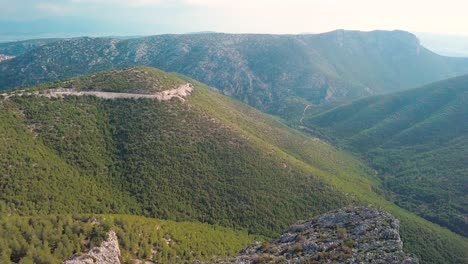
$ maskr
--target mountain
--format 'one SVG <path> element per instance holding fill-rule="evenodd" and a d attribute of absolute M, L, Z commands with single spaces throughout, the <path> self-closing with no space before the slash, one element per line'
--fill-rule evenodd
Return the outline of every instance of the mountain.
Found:
<path fill-rule="evenodd" d="M 73 79 L 5 93 L 0 101 L 0 205 L 7 219 L 27 219 L 32 216 L 50 215 L 59 220 L 61 215 L 72 214 L 78 216 L 90 214 L 130 214 L 177 221 L 196 221 L 230 228 L 246 230 L 251 234 L 271 237 L 278 234 L 293 222 L 351 204 L 372 204 L 385 208 L 401 221 L 401 232 L 406 250 L 417 255 L 421 260 L 432 263 L 461 262 L 466 256 L 467 240 L 396 206 L 382 197 L 379 182 L 368 167 L 350 155 L 318 139 L 289 128 L 273 117 L 219 94 L 206 86 L 186 77 L 143 67 L 107 71 Z M 26 246 L 18 242 L 6 247 L 9 258 L 27 255 Z M 54 251 L 58 242 L 50 242 L 48 237 L 41 237 L 49 242 L 43 251 L 55 257 L 65 255 Z M 19 227 L 29 230 L 34 221 L 18 222 Z M 138 246 L 131 251 L 139 252 Z"/>
<path fill-rule="evenodd" d="M 382 187 L 389 192 L 388 196 L 399 205 L 426 218 L 449 228 L 454 231 L 467 236 L 468 198 L 468 111 L 468 75 L 427 85 L 423 87 L 389 95 L 369 97 L 346 104 L 327 111 L 304 118 L 303 123 L 308 129 L 359 154 L 375 168 L 383 183 Z"/>
<path fill-rule="evenodd" d="M 59 41 L 38 47 L 0 65 L 0 89 L 66 79 L 107 69 L 139 65 L 153 66 L 168 71 L 177 72 L 213 86 L 226 95 L 230 95 L 259 109 L 289 119 L 298 119 L 306 106 L 351 99 L 369 95 L 407 89 L 435 81 L 468 73 L 468 59 L 443 57 L 432 52 L 421 46 L 418 39 L 412 34 L 402 31 L 378 31 L 366 32 L 337 30 L 329 33 L 305 35 L 203 34 L 164 35 L 130 39 L 94 38 L 81 38 Z"/>
<path fill-rule="evenodd" d="M 0 43 L 0 54 L 8 55 L 11 56 L 18 56 L 28 52 L 37 48 L 41 46 L 55 42 L 63 39 L 50 38 L 48 39 L 36 39 L 10 42 Z"/>

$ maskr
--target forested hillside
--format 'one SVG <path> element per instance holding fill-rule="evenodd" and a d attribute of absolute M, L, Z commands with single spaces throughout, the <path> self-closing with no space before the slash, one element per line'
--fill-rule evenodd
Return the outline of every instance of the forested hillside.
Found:
<path fill-rule="evenodd" d="M 448 227 L 454 231 L 467 236 L 468 226 L 466 222 L 468 215 L 468 134 L 468 75 L 432 84 L 424 87 L 390 95 L 365 98 L 304 119 L 303 123 L 318 134 L 327 139 L 358 153 L 376 169 L 389 198 L 399 205 L 432 221 Z"/>
<path fill-rule="evenodd" d="M 144 260 L 155 261 L 159 263 L 184 263 L 197 260 L 207 260 L 227 256 L 233 256 L 247 244 L 262 238 L 251 236 L 244 232 L 199 223 L 166 221 L 136 216 L 122 215 L 76 215 L 24 216 L 0 217 L 0 263 L 24 263 L 47 264 L 59 263 L 73 255 L 87 250 L 95 246 L 99 246 L 106 238 L 109 230 L 114 230 L 118 235 L 122 263 L 131 263 L 135 260 Z"/>
<path fill-rule="evenodd" d="M 24 49 L 24 53 L 12 60 L 0 63 L 0 89 L 65 79 L 106 69 L 139 65 L 146 65 L 181 73 L 210 85 L 229 95 L 269 113 L 276 114 L 288 119 L 298 119 L 306 106 L 351 99 L 363 96 L 411 88 L 435 81 L 468 73 L 468 59 L 443 57 L 431 52 L 422 46 L 414 35 L 401 31 L 382 31 L 364 32 L 339 30 L 327 33 L 296 35 L 215 34 L 164 35 L 130 39 L 92 38 L 81 38 L 57 41 L 32 49 Z M 19 48 L 11 43 L 10 47 Z"/>
<path fill-rule="evenodd" d="M 241 103 L 228 98 L 191 79 L 161 72 L 150 68 L 140 67 L 122 71 L 111 71 L 69 81 L 31 88 L 42 93 L 32 95 L 19 91 L 0 100 L 0 162 L 0 198 L 5 205 L 6 221 L 10 223 L 20 216 L 55 214 L 130 214 L 181 221 L 198 221 L 247 231 L 252 234 L 271 236 L 278 234 L 288 225 L 302 219 L 307 219 L 319 213 L 350 204 L 372 204 L 383 207 L 400 219 L 402 237 L 406 251 L 417 254 L 423 261 L 434 263 L 461 263 L 466 257 L 467 240 L 401 209 L 384 199 L 380 194 L 379 181 L 363 163 L 323 142 L 287 127 L 273 117 L 261 113 Z M 166 85 L 191 82 L 195 88 L 191 96 L 164 101 L 141 99 L 126 99 L 106 100 L 91 96 L 69 96 L 62 98 L 47 98 L 47 89 L 61 87 L 84 90 L 143 92 L 140 87 L 157 87 L 158 91 L 167 90 Z M 101 76 L 117 76 L 118 82 L 100 83 Z M 9 244 L 8 248 L 12 248 L 24 255 L 25 248 Z M 6 232 L 15 226 L 10 224 L 2 224 Z M 48 254 L 58 257 L 53 245 Z M 17 225 L 26 225 L 20 219 Z M 237 247 L 235 243 L 227 252 Z"/>

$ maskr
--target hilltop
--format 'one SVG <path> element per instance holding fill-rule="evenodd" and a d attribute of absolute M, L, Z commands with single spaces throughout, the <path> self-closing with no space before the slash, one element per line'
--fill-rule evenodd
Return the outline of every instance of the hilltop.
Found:
<path fill-rule="evenodd" d="M 428 86 L 383 96 L 369 97 L 305 118 L 303 124 L 311 131 L 325 139 L 336 143 L 358 154 L 377 170 L 383 189 L 388 191 L 387 196 L 401 206 L 450 229 L 466 236 L 468 228 L 466 221 L 468 204 L 467 188 L 468 170 L 468 76 L 463 76 L 428 85 Z"/>
<path fill-rule="evenodd" d="M 121 93 L 150 94 L 175 89 L 187 83 L 175 76 L 154 68 L 146 67 L 132 67 L 134 68 L 129 68 L 110 70 L 87 76 L 76 78 L 65 82 L 61 82 L 53 84 L 49 84 L 41 89 L 54 89 L 59 88 L 68 89 L 72 89 L 76 91 L 95 91 Z"/>
<path fill-rule="evenodd" d="M 185 97 L 190 95 L 193 90 L 193 85 L 185 82 L 173 75 L 168 74 L 154 68 L 144 67 L 134 67 L 103 72 L 88 76 L 76 78 L 65 82 L 57 82 L 36 87 L 32 89 L 24 89 L 0 94 L 3 98 L 8 99 L 16 96 L 43 96 L 49 98 L 61 98 L 67 96 L 85 96 L 89 95 L 105 99 L 151 99 L 161 101 L 165 101 L 177 98 L 183 101 Z"/>
<path fill-rule="evenodd" d="M 39 86 L 0 100 L 0 162 L 0 197 L 3 214 L 17 216 L 78 214 L 128 214 L 180 221 L 195 221 L 237 229 L 242 229 L 252 234 L 270 237 L 276 236 L 290 224 L 300 219 L 309 219 L 318 214 L 352 204 L 375 204 L 388 210 L 400 220 L 405 249 L 415 254 L 423 261 L 435 263 L 459 262 L 466 257 L 467 240 L 399 208 L 382 197 L 379 182 L 370 169 L 356 158 L 319 140 L 287 127 L 275 118 L 217 93 L 207 86 L 186 77 L 146 68 L 130 68 L 122 70 L 102 72 L 80 80 L 96 80 L 96 85 L 91 81 L 72 80 Z M 100 83 L 104 76 L 122 76 L 124 91 L 137 91 L 141 94 L 151 94 L 139 86 L 140 80 L 149 80 L 143 87 L 155 87 L 162 92 L 170 90 L 179 83 L 193 85 L 193 92 L 181 100 L 177 98 L 165 101 L 127 98 L 109 100 L 90 95 L 80 96 L 48 97 L 33 93 L 74 84 L 86 83 L 83 89 L 114 87 L 112 78 L 108 83 Z M 24 248 L 15 243 L 9 245 L 5 254 L 12 259 L 25 254 Z M 51 247 L 43 250 L 56 257 L 64 255 Z M 136 78 L 137 73 L 149 76 Z"/>
<path fill-rule="evenodd" d="M 289 119 L 298 120 L 306 105 L 316 105 L 331 102 L 353 99 L 363 96 L 406 89 L 462 74 L 468 73 L 468 59 L 443 57 L 431 52 L 422 46 L 414 35 L 403 31 L 380 31 L 364 32 L 339 30 L 321 34 L 290 35 L 228 34 L 213 33 L 174 35 L 164 35 L 130 39 L 92 38 L 79 38 L 50 42 L 25 51 L 14 59 L 3 63 L 0 68 L 0 89 L 4 89 L 65 79 L 108 69 L 140 65 L 146 65 L 183 74 L 212 86 L 226 95 L 232 96 L 261 110 Z"/>

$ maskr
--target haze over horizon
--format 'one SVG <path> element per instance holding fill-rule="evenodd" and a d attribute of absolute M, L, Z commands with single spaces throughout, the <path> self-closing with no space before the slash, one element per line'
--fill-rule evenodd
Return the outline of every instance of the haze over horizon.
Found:
<path fill-rule="evenodd" d="M 385 2 L 366 0 L 359 0 L 351 2 L 338 0 L 311 0 L 272 1 L 262 0 L 251 1 L 243 0 L 236 1 L 220 0 L 140 0 L 136 1 L 116 0 L 22 0 L 16 1 L 0 0 L 3 11 L 0 21 L 0 36 L 4 38 L 53 37 L 102 36 L 117 35 L 124 36 L 211 31 L 231 33 L 267 33 L 282 34 L 319 33 L 340 29 L 361 30 L 366 31 L 379 29 L 384 30 L 399 29 L 414 32 L 428 32 L 442 34 L 468 36 L 468 25 L 464 23 L 465 17 L 464 11 L 468 4 L 460 0 L 449 0 L 442 3 L 418 0 L 409 2 L 401 0 Z M 435 19 L 444 16 L 443 20 Z"/>

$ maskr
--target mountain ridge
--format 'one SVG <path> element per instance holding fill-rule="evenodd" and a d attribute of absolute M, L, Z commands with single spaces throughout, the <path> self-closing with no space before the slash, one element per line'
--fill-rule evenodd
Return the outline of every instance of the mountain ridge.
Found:
<path fill-rule="evenodd" d="M 261 110 L 287 118 L 297 119 L 306 105 L 346 100 L 374 94 L 406 89 L 468 72 L 468 59 L 443 57 L 433 53 L 421 46 L 417 38 L 408 32 L 400 31 L 381 31 L 363 32 L 340 30 L 321 34 L 305 35 L 233 34 L 218 33 L 187 35 L 163 35 L 121 40 L 106 38 L 80 38 L 60 41 L 41 46 L 0 65 L 0 88 L 5 88 L 64 79 L 107 69 L 143 65 L 160 68 L 167 71 L 178 72 L 213 86 L 224 94 L 232 96 Z"/>

